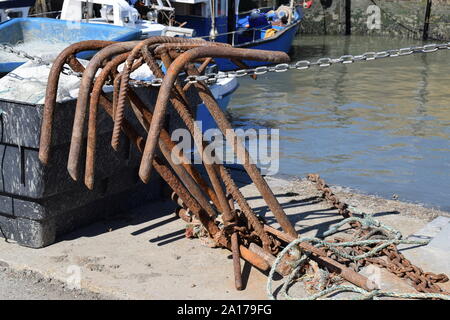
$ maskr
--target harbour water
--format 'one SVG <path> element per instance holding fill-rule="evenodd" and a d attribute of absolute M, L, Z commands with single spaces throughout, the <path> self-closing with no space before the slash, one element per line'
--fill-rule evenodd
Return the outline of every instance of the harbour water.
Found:
<path fill-rule="evenodd" d="M 308 70 L 265 74 L 256 81 L 249 78 L 240 78 L 240 88 L 234 95 L 228 110 L 235 126 L 247 128 L 271 128 L 280 129 L 280 173 L 303 177 L 308 173 L 320 173 L 330 184 L 346 186 L 366 193 L 418 203 L 450 212 L 450 49 L 434 53 L 422 54 L 343 65 L 334 65 L 329 68 L 312 68 Z M 338 57 L 345 54 L 354 54 L 420 45 L 422 41 L 387 38 L 352 36 L 310 36 L 298 35 L 291 56 L 293 60 L 315 60 L 322 57 Z"/>

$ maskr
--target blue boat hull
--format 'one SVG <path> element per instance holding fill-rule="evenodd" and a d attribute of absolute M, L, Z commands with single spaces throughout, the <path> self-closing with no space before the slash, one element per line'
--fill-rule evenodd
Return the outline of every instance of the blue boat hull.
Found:
<path fill-rule="evenodd" d="M 265 40 L 261 40 L 240 45 L 235 47 L 242 48 L 257 49 L 261 50 L 276 51 L 281 51 L 287 53 L 289 52 L 299 27 L 301 21 L 298 21 L 279 33 L 280 34 L 275 37 Z M 219 70 L 224 71 L 236 70 L 240 68 L 229 60 L 225 59 L 217 58 L 215 60 L 218 66 Z M 265 65 L 268 63 L 245 60 L 244 59 L 244 63 L 250 67 L 255 67 Z"/>
<path fill-rule="evenodd" d="M 131 28 L 122 27 L 111 25 L 101 24 L 83 23 L 61 20 L 46 18 L 16 18 L 0 24 L 0 43 L 9 43 L 14 45 L 20 41 L 41 41 L 44 43 L 51 43 L 60 42 L 69 45 L 80 41 L 89 40 L 99 40 L 122 41 L 138 40 L 141 35 L 141 31 Z M 8 73 L 24 63 L 19 61 L 8 61 L 0 64 L 0 73 Z M 95 52 L 85 52 L 76 56 L 80 58 L 85 59 L 92 57 Z"/>

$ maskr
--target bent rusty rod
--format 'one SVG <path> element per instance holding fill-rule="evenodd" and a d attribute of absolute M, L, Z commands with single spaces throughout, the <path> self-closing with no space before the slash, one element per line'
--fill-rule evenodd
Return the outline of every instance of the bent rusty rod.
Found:
<path fill-rule="evenodd" d="M 159 94 L 155 108 L 154 116 L 146 142 L 146 147 L 142 159 L 139 174 L 143 182 L 148 181 L 151 168 L 149 161 L 153 157 L 159 134 L 162 127 L 162 121 L 164 118 L 171 89 L 176 80 L 178 75 L 187 63 L 198 58 L 209 57 L 215 58 L 217 57 L 264 61 L 276 63 L 289 61 L 289 57 L 285 53 L 269 51 L 242 49 L 223 47 L 203 47 L 190 50 L 179 57 L 172 63 L 168 70 Z M 296 235 L 295 230 L 272 192 L 254 164 L 249 164 L 244 160 L 249 158 L 248 151 L 240 144 L 236 144 L 241 147 L 237 150 L 246 170 L 256 185 L 271 210 L 284 230 L 291 235 Z M 225 134 L 227 130 L 232 128 L 228 121 L 221 111 L 217 104 L 206 90 L 200 90 L 201 98 L 208 106 L 220 129 Z"/>
<path fill-rule="evenodd" d="M 141 53 L 141 48 L 150 46 L 155 44 L 168 43 L 204 43 L 207 41 L 196 39 L 188 39 L 184 38 L 166 37 L 163 36 L 159 37 L 152 37 L 143 41 L 139 43 L 132 49 L 131 53 L 125 63 L 120 82 L 120 85 L 118 97 L 118 101 L 114 121 L 114 125 L 112 139 L 111 144 L 114 149 L 117 149 L 119 143 L 120 129 L 121 124 L 123 120 L 125 104 L 126 94 L 129 88 L 129 83 L 131 71 L 131 66 L 133 65 L 134 61 Z"/>
<path fill-rule="evenodd" d="M 192 61 L 198 58 L 218 57 L 229 58 L 243 58 L 251 60 L 255 60 L 275 63 L 289 61 L 287 54 L 270 51 L 254 50 L 225 47 L 220 47 L 211 46 L 192 49 L 178 57 L 171 65 L 168 70 L 161 86 L 157 101 L 155 106 L 154 119 L 152 122 L 143 157 L 139 173 L 140 177 L 144 182 L 148 181 L 151 169 L 151 164 L 146 160 L 151 160 L 154 155 L 158 137 L 162 127 L 162 123 L 166 112 L 168 100 L 172 88 L 179 74 L 188 62 Z"/>
<path fill-rule="evenodd" d="M 112 71 L 126 59 L 129 54 L 128 53 L 124 53 L 115 57 L 109 62 L 106 65 L 96 79 L 91 93 L 90 102 L 88 124 L 87 146 L 86 155 L 86 160 L 84 182 L 88 189 L 92 190 L 94 186 L 95 159 L 96 151 L 96 125 L 98 105 L 104 84 Z"/>
<path fill-rule="evenodd" d="M 92 50 L 99 50 L 116 42 L 109 41 L 89 40 L 70 45 L 70 46 L 63 50 L 54 61 L 50 71 L 47 83 L 46 94 L 43 113 L 43 119 L 41 129 L 39 152 L 39 159 L 44 165 L 48 164 L 52 137 L 53 117 L 55 107 L 59 81 L 61 72 L 68 58 L 80 52 Z"/>
<path fill-rule="evenodd" d="M 283 209 L 265 180 L 261 175 L 257 167 L 251 158 L 241 138 L 237 136 L 228 120 L 221 110 L 209 89 L 204 83 L 194 83 L 194 85 L 198 90 L 199 95 L 215 120 L 219 128 L 223 134 L 232 140 L 230 144 L 243 164 L 244 168 L 252 180 L 280 225 L 285 232 L 293 236 L 297 235 L 295 229 L 289 220 Z M 192 65 L 190 69 L 189 68 L 188 74 L 195 75 L 199 74 Z"/>
<path fill-rule="evenodd" d="M 163 78 L 164 74 L 158 65 L 156 61 L 150 52 L 147 46 L 143 46 L 141 50 L 145 61 L 152 72 L 155 76 Z M 206 182 L 201 178 L 196 180 L 200 181 L 200 186 L 204 189 L 218 209 L 222 209 L 222 205 L 219 200 L 216 194 L 217 191 L 210 189 Z M 188 129 L 192 129 L 189 126 L 188 119 L 191 119 L 191 114 L 182 113 L 182 111 L 178 108 L 176 108 L 180 115 L 180 116 L 184 121 L 188 127 Z M 178 100 L 172 99 L 171 102 L 177 104 Z M 206 164 L 205 168 L 207 169 L 208 175 L 210 175 L 210 170 L 209 172 Z M 217 188 L 214 185 L 213 188 Z"/>
<path fill-rule="evenodd" d="M 209 202 L 203 191 L 184 167 L 183 165 L 175 164 L 172 160 L 172 150 L 176 144 L 172 141 L 168 132 L 164 130 L 162 130 L 159 142 L 159 147 L 168 162 L 172 167 L 174 171 L 178 174 L 180 178 L 185 184 L 202 207 L 211 216 L 217 216 L 215 211 Z M 128 94 L 131 101 L 137 108 L 141 114 L 143 119 L 145 119 L 145 123 L 141 123 L 147 132 L 153 116 L 150 111 L 146 108 L 144 103 L 140 99 L 132 90 L 129 90 Z M 177 159 L 178 163 L 187 164 L 183 158 L 178 158 L 177 152 L 173 152 L 173 155 L 179 159 Z"/>
<path fill-rule="evenodd" d="M 184 186 L 166 165 L 162 163 L 158 157 L 155 157 L 153 165 L 158 173 L 178 195 L 197 217 L 205 227 L 213 238 L 221 245 L 231 250 L 231 245 L 223 235 L 214 221 L 200 206 Z M 268 271 L 270 267 L 266 261 L 245 247 L 241 245 L 239 247 L 241 257 L 262 271 Z M 129 138 L 136 146 L 140 152 L 143 152 L 144 146 L 144 140 L 125 119 L 122 129 Z M 100 98 L 100 103 L 107 113 L 112 117 L 113 115 L 113 107 L 111 102 L 102 95 Z M 69 63 L 73 70 L 77 72 L 84 72 L 84 67 L 75 59 Z"/>
<path fill-rule="evenodd" d="M 255 230 L 263 243 L 264 248 L 269 252 L 273 252 L 270 247 L 271 241 L 267 234 L 264 230 L 262 225 L 236 185 L 226 169 L 221 164 L 213 165 L 214 162 L 208 153 L 203 153 L 204 164 L 209 176 L 212 180 L 216 179 L 216 171 L 214 167 L 219 166 L 218 174 L 220 175 L 228 191 L 238 203 L 251 225 Z M 172 92 L 170 99 L 171 103 L 178 113 L 193 137 L 194 137 L 194 142 L 199 150 L 203 150 L 206 145 L 201 136 L 196 138 L 196 133 L 200 133 L 200 130 L 194 121 L 191 114 L 189 113 L 188 106 L 184 104 L 182 100 L 178 99 Z M 154 74 L 160 78 L 162 75 L 162 71 L 146 50 L 145 46 L 142 50 L 147 63 Z M 223 195 L 222 201 L 226 201 L 225 195 Z M 170 61 L 165 62 L 170 64 Z"/>
<path fill-rule="evenodd" d="M 77 101 L 70 146 L 68 163 L 67 168 L 69 173 L 73 180 L 78 180 L 78 167 L 83 136 L 83 131 L 89 99 L 90 91 L 95 76 L 97 71 L 106 60 L 116 55 L 130 51 L 139 42 L 134 41 L 130 42 L 113 44 L 101 50 L 93 57 L 83 73 L 83 76 L 80 84 L 79 93 Z"/>
<path fill-rule="evenodd" d="M 184 178 L 185 184 L 190 185 L 192 192 L 196 193 L 197 196 L 205 209 L 211 216 L 215 215 L 215 212 L 211 206 L 210 206 L 208 201 L 202 197 L 201 191 L 196 187 L 195 181 L 192 181 L 192 179 L 188 179 L 191 177 L 184 171 L 179 168 L 179 174 Z M 109 107 L 107 111 L 112 117 L 113 112 L 113 108 L 108 100 L 102 95 L 101 104 L 105 104 Z M 73 62 L 79 64 L 74 67 L 81 72 L 84 68 L 80 65 L 78 61 Z M 166 142 L 169 142 L 173 144 L 167 132 L 165 132 Z M 131 126 L 125 121 L 125 128 L 129 128 Z M 144 105 L 142 105 L 142 109 L 146 109 Z M 150 117 L 148 122 L 150 123 L 151 119 Z M 151 114 L 147 114 L 147 116 L 151 116 Z"/>

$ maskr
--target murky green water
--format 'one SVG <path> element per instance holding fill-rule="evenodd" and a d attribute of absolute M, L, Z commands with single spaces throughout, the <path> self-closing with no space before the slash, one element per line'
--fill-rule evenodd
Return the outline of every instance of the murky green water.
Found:
<path fill-rule="evenodd" d="M 422 203 L 450 211 L 450 50 L 435 53 L 385 59 L 348 65 L 335 65 L 329 68 L 264 75 L 256 81 L 249 79 L 240 79 L 241 87 L 233 96 L 229 109 L 235 126 L 279 128 L 281 137 L 281 156 L 280 173 L 301 176 L 312 172 L 321 174 L 331 184 L 347 186 L 365 192 L 390 198 L 394 193 L 402 200 Z M 421 44 L 419 41 L 363 37 L 337 37 L 333 36 L 317 37 L 299 35 L 295 42 L 292 59 L 316 59 L 322 57 L 336 57 L 346 54 L 359 54 L 369 51 L 378 51 Z"/>

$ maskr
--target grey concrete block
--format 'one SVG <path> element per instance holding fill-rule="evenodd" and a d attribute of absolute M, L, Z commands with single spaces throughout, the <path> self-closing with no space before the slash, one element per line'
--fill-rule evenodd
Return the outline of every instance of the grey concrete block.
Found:
<path fill-rule="evenodd" d="M 450 218 L 449 217 L 439 216 L 425 226 L 421 229 L 408 237 L 409 240 L 427 240 L 432 239 L 440 233 L 443 228 L 447 227 L 450 222 Z"/>
<path fill-rule="evenodd" d="M 450 238 L 450 227 L 449 229 L 450 218 L 440 216 L 429 223 L 417 232 L 407 238 L 410 240 L 430 240 L 427 246 L 407 245 L 398 245 L 400 251 L 404 254 L 406 258 L 411 260 L 412 263 L 417 265 L 427 272 L 442 273 L 450 274 Z"/>
<path fill-rule="evenodd" d="M 442 250 L 450 253 L 450 223 L 447 223 L 428 245 L 428 246 Z"/>
<path fill-rule="evenodd" d="M 56 227 L 55 220 L 51 219 L 43 221 L 38 221 L 27 219 L 13 217 L 9 217 L 0 215 L 0 230 L 1 236 L 14 241 L 23 246 L 38 248 L 48 245 L 54 242 L 56 237 Z"/>
<path fill-rule="evenodd" d="M 74 100 L 57 104 L 54 115 L 50 160 L 46 167 L 39 161 L 38 153 L 43 106 L 0 100 L 0 108 L 3 112 L 0 118 L 0 227 L 5 237 L 16 240 L 19 244 L 30 247 L 39 248 L 53 243 L 56 237 L 79 227 L 111 215 L 128 211 L 147 202 L 161 199 L 165 182 L 154 172 L 150 184 L 144 185 L 138 178 L 138 168 L 141 158 L 137 149 L 122 134 L 119 151 L 115 152 L 110 145 L 113 122 L 100 107 L 97 122 L 97 141 L 94 191 L 89 190 L 83 185 L 86 140 L 80 156 L 79 181 L 73 181 L 66 170 L 76 101 Z M 156 88 L 145 88 L 136 92 L 152 111 L 158 92 Z M 173 108 L 169 107 L 166 128 L 170 131 L 182 126 L 181 121 Z M 125 112 L 125 117 L 136 129 L 141 136 L 145 137 L 146 133 L 128 106 Z"/>

